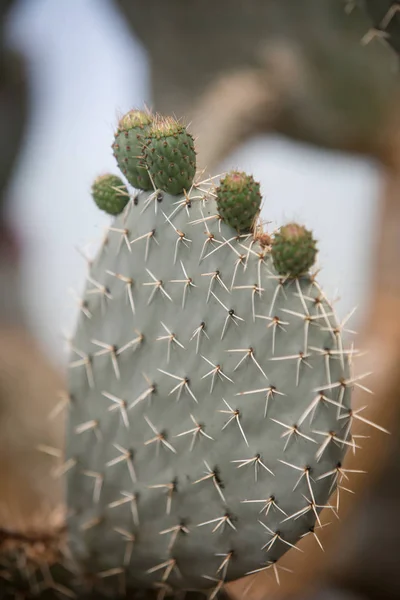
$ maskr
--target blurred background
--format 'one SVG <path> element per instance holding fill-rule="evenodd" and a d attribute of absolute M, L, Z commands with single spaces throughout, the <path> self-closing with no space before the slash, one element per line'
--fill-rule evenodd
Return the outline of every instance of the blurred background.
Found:
<path fill-rule="evenodd" d="M 0 525 L 27 531 L 33 526 L 47 527 L 63 499 L 60 484 L 48 475 L 55 459 L 33 451 L 40 443 L 61 450 L 63 443 L 67 338 L 72 334 L 89 257 L 93 256 L 110 221 L 92 203 L 89 192 L 93 178 L 105 171 L 118 172 L 110 147 L 119 117 L 131 108 L 144 106 L 185 118 L 197 139 L 199 163 L 214 175 L 232 167 L 251 172 L 260 183 L 265 198 L 262 215 L 271 230 L 295 218 L 312 228 L 319 243 L 320 282 L 342 319 L 357 306 L 348 327 L 360 331 L 355 344 L 365 350 L 357 372 L 374 371 L 369 385 L 376 391 L 375 400 L 359 390 L 355 395 L 355 408 L 368 404 L 368 416 L 396 434 L 389 438 L 373 433 L 357 459 L 348 458 L 348 468 L 369 470 L 368 478 L 351 484 L 357 496 L 347 495 L 342 502 L 343 522 L 322 530 L 321 537 L 329 550 L 325 558 L 309 536 L 303 540 L 304 555 L 288 552 L 281 563 L 296 574 L 283 579 L 280 589 L 264 575 L 232 585 L 230 592 L 236 598 L 281 598 L 304 593 L 310 585 L 335 586 L 366 599 L 400 598 L 400 582 L 395 568 L 399 541 L 399 456 L 400 270 L 400 80 L 398 59 L 391 45 L 400 47 L 400 12 L 395 10 L 384 32 L 379 26 L 394 3 L 389 0 L 218 0 L 31 0 L 3 0 L 0 4 L 0 344 Z M 371 10 L 370 17 L 358 9 L 358 3 Z M 345 598 L 338 591 L 324 598 Z M 381 540 L 381 552 L 376 556 L 376 540 Z M 357 433 L 371 435 L 360 427 Z"/>

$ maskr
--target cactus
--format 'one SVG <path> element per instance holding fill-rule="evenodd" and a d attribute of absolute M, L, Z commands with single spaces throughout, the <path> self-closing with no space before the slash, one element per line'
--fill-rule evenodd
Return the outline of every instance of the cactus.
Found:
<path fill-rule="evenodd" d="M 240 172 L 235 171 L 225 176 L 221 181 L 217 191 L 217 205 L 218 211 L 224 221 L 239 232 L 250 231 L 258 214 L 261 202 L 261 196 L 258 182 L 257 184 L 252 177 Z"/>
<path fill-rule="evenodd" d="M 122 172 L 133 187 L 144 190 L 151 190 L 153 186 L 148 174 L 143 158 L 143 148 L 144 138 L 148 133 L 152 123 L 152 115 L 147 111 L 135 110 L 131 110 L 120 119 L 112 148 L 119 167 Z"/>
<path fill-rule="evenodd" d="M 304 228 L 291 224 L 270 240 L 254 217 L 259 207 L 258 186 L 250 176 L 242 177 L 237 203 L 255 194 L 243 234 L 233 188 L 229 192 L 233 223 L 226 214 L 226 183 L 238 177 L 233 171 L 217 188 L 211 180 L 193 181 L 194 151 L 189 133 L 175 121 L 158 119 L 144 143 L 144 155 L 151 178 L 160 187 L 139 193 L 116 219 L 91 268 L 89 284 L 72 346 L 74 355 L 69 376 L 71 399 L 67 452 L 68 522 L 70 549 L 77 563 L 115 591 L 122 582 L 131 589 L 161 588 L 166 591 L 218 588 L 225 582 L 264 568 L 272 568 L 281 555 L 318 524 L 321 508 L 336 509 L 328 500 L 336 485 L 346 448 L 356 445 L 350 431 L 352 416 L 350 402 L 352 383 L 349 362 L 350 351 L 343 349 L 340 326 L 310 270 L 315 257 L 315 243 Z M 93 282 L 101 293 L 90 295 Z M 291 261 L 285 263 L 282 256 L 294 253 Z M 169 168 L 173 155 L 177 166 Z M 306 236 L 306 248 L 298 247 Z"/>
<path fill-rule="evenodd" d="M 358 448 L 352 433 L 351 393 L 355 383 L 350 366 L 353 351 L 343 348 L 342 328 L 311 271 L 317 250 L 311 232 L 293 222 L 269 235 L 257 215 L 260 202 L 258 185 L 251 176 L 232 171 L 216 186 L 211 179 L 193 178 L 194 148 L 185 127 L 169 119 L 162 121 L 170 127 L 165 140 L 153 130 L 143 140 L 145 166 L 153 183 L 162 169 L 161 188 L 135 193 L 113 222 L 95 260 L 90 263 L 90 273 L 74 338 L 69 373 L 69 414 L 65 463 L 60 467 L 67 480 L 67 532 L 57 531 L 45 559 L 35 557 L 41 568 L 36 583 L 37 589 L 69 595 L 88 592 L 118 596 L 128 591 L 142 597 L 200 591 L 216 595 L 228 581 L 268 568 L 277 574 L 279 558 L 308 533 L 317 537 L 321 509 L 338 510 L 329 498 L 346 473 L 341 466 L 347 448 Z M 7 598 L 9 582 L 20 571 L 16 553 L 8 564 L 3 597 Z M 173 152 L 179 169 L 163 168 L 163 151 L 170 161 Z M 29 557 L 50 544 L 36 544 Z M 18 590 L 27 592 L 26 576 Z M 243 223 L 236 202 L 246 215 Z"/>

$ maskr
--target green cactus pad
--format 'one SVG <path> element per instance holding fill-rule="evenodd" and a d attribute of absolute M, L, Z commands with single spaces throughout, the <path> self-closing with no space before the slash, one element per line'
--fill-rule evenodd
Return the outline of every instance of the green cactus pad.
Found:
<path fill-rule="evenodd" d="M 115 220 L 106 242 L 91 265 L 89 282 L 82 299 L 82 311 L 72 343 L 73 349 L 69 372 L 70 406 L 65 469 L 68 489 L 68 530 L 72 556 L 98 583 L 98 588 L 116 594 L 122 581 L 130 589 L 194 590 L 212 588 L 256 570 L 269 567 L 313 528 L 323 507 L 335 510 L 328 500 L 337 483 L 338 469 L 348 446 L 352 446 L 349 371 L 349 350 L 344 349 L 338 322 L 314 278 L 282 280 L 274 267 L 269 247 L 256 241 L 252 234 L 240 235 L 220 219 L 212 191 L 204 195 L 195 185 L 190 195 L 175 196 L 158 192 L 139 194 L 138 201 Z M 129 246 L 120 243 L 123 235 L 129 237 Z M 107 292 L 92 294 L 93 285 Z"/>
<path fill-rule="evenodd" d="M 244 173 L 236 171 L 232 171 L 225 176 L 220 182 L 220 184 L 216 191 L 217 197 L 217 205 L 219 213 L 223 220 L 239 232 L 247 232 L 251 230 L 260 207 L 261 199 L 260 187 L 258 183 L 254 181 L 253 177 Z"/>
<path fill-rule="evenodd" d="M 177 195 L 191 187 L 196 171 L 196 156 L 193 138 L 186 130 L 184 126 L 171 117 L 166 118 L 159 118 L 155 120 L 146 140 L 145 159 L 150 174 L 156 187 L 173 195 Z"/>
<path fill-rule="evenodd" d="M 121 171 L 126 177 L 130 184 L 137 189 L 146 190 L 152 190 L 153 186 L 149 177 L 146 166 L 143 159 L 143 149 L 144 137 L 148 134 L 153 118 L 149 112 L 138 110 L 131 110 L 120 119 L 115 136 L 115 140 L 112 146 L 114 155 Z"/>
<path fill-rule="evenodd" d="M 97 206 L 102 210 L 111 215 L 117 215 L 122 212 L 129 200 L 129 193 L 123 182 L 118 176 L 111 174 L 106 174 L 98 177 L 94 182 L 92 186 L 92 196 Z"/>
<path fill-rule="evenodd" d="M 284 226 L 275 234 L 272 245 L 272 256 L 275 269 L 280 275 L 295 278 L 307 273 L 314 263 L 317 252 L 317 246 L 311 231 L 302 226 L 295 223 L 291 223 Z"/>

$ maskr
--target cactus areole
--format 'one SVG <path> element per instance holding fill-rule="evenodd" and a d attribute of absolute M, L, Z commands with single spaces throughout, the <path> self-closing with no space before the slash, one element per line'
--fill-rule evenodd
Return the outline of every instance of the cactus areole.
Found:
<path fill-rule="evenodd" d="M 69 551 L 85 577 L 89 574 L 98 592 L 116 593 L 122 589 L 157 589 L 168 595 L 183 590 L 220 590 L 225 582 L 274 566 L 281 556 L 320 523 L 320 510 L 337 511 L 330 498 L 337 484 L 340 466 L 349 445 L 353 447 L 349 361 L 350 351 L 345 350 L 336 317 L 310 270 L 315 259 L 315 242 L 303 226 L 292 224 L 274 234 L 263 233 L 257 220 L 260 198 L 258 185 L 250 176 L 232 171 L 215 187 L 212 179 L 196 184 L 193 140 L 184 127 L 173 120 L 155 121 L 144 142 L 143 160 L 155 189 L 135 192 L 122 213 L 116 217 L 91 267 L 74 338 L 69 375 L 70 402 L 66 464 Z"/>

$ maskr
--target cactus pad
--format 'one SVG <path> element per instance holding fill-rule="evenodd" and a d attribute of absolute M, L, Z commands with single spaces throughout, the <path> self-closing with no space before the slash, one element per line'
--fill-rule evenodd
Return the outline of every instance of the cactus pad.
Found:
<path fill-rule="evenodd" d="M 153 187 L 143 160 L 143 150 L 144 136 L 146 136 L 152 123 L 152 117 L 150 113 L 139 110 L 131 110 L 120 119 L 112 148 L 119 167 L 131 185 L 137 189 L 147 190 L 151 190 Z"/>
<path fill-rule="evenodd" d="M 156 187 L 171 194 L 179 194 L 191 187 L 196 170 L 196 156 L 193 139 L 184 126 L 172 118 L 164 118 L 158 117 L 154 122 L 146 139 L 145 156 L 147 167 Z"/>
<path fill-rule="evenodd" d="M 255 182 L 252 176 L 236 171 L 229 173 L 222 179 L 216 192 L 217 196 L 217 205 L 219 213 L 226 223 L 239 232 L 250 231 L 258 214 L 261 202 L 261 197 L 259 184 Z"/>
<path fill-rule="evenodd" d="M 129 200 L 129 194 L 127 189 L 122 180 L 117 176 L 110 174 L 105 174 L 97 178 L 92 185 L 92 196 L 98 208 L 108 213 L 108 214 L 116 216 L 122 212 Z"/>
<path fill-rule="evenodd" d="M 307 274 L 295 279 L 282 279 L 273 265 L 270 248 L 248 233 L 240 235 L 219 216 L 213 192 L 203 182 L 182 195 L 142 191 L 117 219 L 93 263 L 72 348 L 69 381 L 71 397 L 66 464 L 68 492 L 70 550 L 77 562 L 112 592 L 122 585 L 135 589 L 152 588 L 166 591 L 218 588 L 225 582 L 258 570 L 272 568 L 281 555 L 318 524 L 320 509 L 336 510 L 329 502 L 346 449 L 355 444 L 351 434 L 349 351 L 344 350 L 336 317 L 314 278 Z M 175 136 L 154 136 L 150 146 L 170 153 L 176 141 Z M 105 293 L 90 294 L 94 284 Z M 122 244 L 122 235 L 129 238 L 129 244 Z"/>

